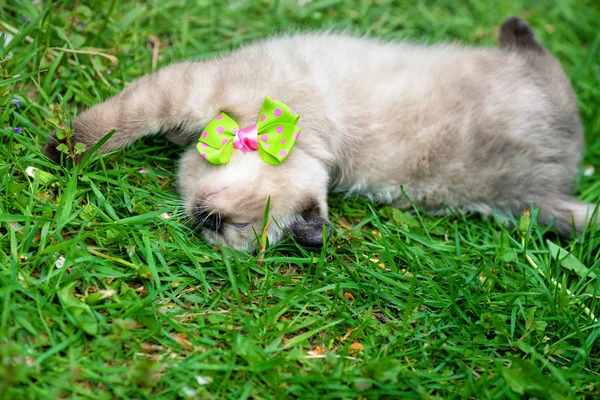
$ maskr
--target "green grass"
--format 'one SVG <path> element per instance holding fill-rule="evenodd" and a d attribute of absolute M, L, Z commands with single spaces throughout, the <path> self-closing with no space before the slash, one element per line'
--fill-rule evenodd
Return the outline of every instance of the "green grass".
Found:
<path fill-rule="evenodd" d="M 180 151 L 159 137 L 138 144 L 130 150 L 87 161 L 73 169 L 53 164 L 42 155 L 52 103 L 62 105 L 68 118 L 122 89 L 125 83 L 152 70 L 152 51 L 147 43 L 150 34 L 162 41 L 158 66 L 179 60 L 209 57 L 281 31 L 333 28 L 428 43 L 448 40 L 494 47 L 496 27 L 509 15 L 522 15 L 532 24 L 540 40 L 561 60 L 577 94 L 586 136 L 585 165 L 596 170 L 577 182 L 581 199 L 600 201 L 600 30 L 600 5 L 594 0 L 464 2 L 460 1 L 354 1 L 316 0 L 301 6 L 297 1 L 81 1 L 76 11 L 72 2 L 13 0 L 0 4 L 0 30 L 18 29 L 20 33 L 0 53 L 5 58 L 9 49 L 13 58 L 0 61 L 0 258 L 0 399 L 109 398 L 414 398 L 597 398 L 600 394 L 600 323 L 589 318 L 600 313 L 600 235 L 588 231 L 580 240 L 564 241 L 549 229 L 524 221 L 525 230 L 504 228 L 499 221 L 473 216 L 432 217 L 421 211 L 411 214 L 333 195 L 330 202 L 335 231 L 329 247 L 310 253 L 288 240 L 267 250 L 262 266 L 255 256 L 210 247 L 180 220 L 160 218 L 163 212 L 176 212 L 175 161 Z M 51 185 L 24 173 L 29 165 L 51 173 L 58 180 Z M 50 48 L 95 49 L 118 58 L 118 66 L 108 58 Z M 20 109 L 10 101 L 20 99 Z"/>

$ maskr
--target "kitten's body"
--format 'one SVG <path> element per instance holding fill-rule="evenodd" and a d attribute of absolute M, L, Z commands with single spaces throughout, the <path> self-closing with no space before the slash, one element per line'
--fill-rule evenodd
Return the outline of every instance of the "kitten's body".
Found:
<path fill-rule="evenodd" d="M 315 244 L 322 240 L 319 230 L 327 214 L 326 193 L 328 187 L 359 194 L 401 207 L 410 206 L 402 191 L 417 204 L 431 210 L 444 210 L 446 205 L 458 210 L 518 215 L 532 204 L 540 208 L 540 222 L 549 223 L 554 219 L 560 233 L 569 234 L 572 220 L 582 230 L 591 207 L 570 197 L 580 159 L 582 134 L 573 91 L 558 62 L 535 41 L 528 25 L 517 19 L 508 19 L 501 29 L 501 49 L 475 49 L 452 45 L 429 47 L 390 43 L 330 34 L 300 35 L 276 38 L 244 48 L 235 53 L 211 61 L 177 64 L 132 83 L 123 93 L 83 113 L 73 123 L 77 141 L 93 144 L 112 129 L 117 131 L 101 150 L 106 151 L 125 146 L 145 135 L 161 131 L 179 145 L 196 139 L 205 125 L 221 111 L 227 112 L 242 126 L 254 125 L 264 96 L 268 95 L 289 104 L 300 116 L 301 136 L 288 159 L 277 168 L 263 163 L 256 153 L 235 152 L 229 164 L 219 166 L 206 163 L 192 146 L 184 155 L 180 166 L 179 187 L 190 214 L 198 214 L 201 223 L 218 214 L 227 222 L 250 222 L 249 228 L 259 229 L 266 199 L 271 196 L 271 214 L 276 221 L 269 234 L 273 242 L 283 237 L 280 228 L 291 231 L 301 243 Z M 251 230 L 214 224 L 203 232 L 210 240 L 245 249 L 254 237 Z M 50 145 L 49 154 L 58 156 Z"/>

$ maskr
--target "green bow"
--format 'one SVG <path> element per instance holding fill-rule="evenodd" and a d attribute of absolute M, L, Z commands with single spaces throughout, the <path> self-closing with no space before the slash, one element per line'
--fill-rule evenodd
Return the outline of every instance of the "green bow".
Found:
<path fill-rule="evenodd" d="M 213 164 L 223 164 L 228 163 L 235 148 L 244 152 L 258 150 L 260 158 L 270 165 L 278 165 L 285 160 L 293 148 L 300 133 L 300 129 L 296 124 L 300 117 L 284 103 L 270 98 L 267 96 L 262 105 L 256 125 L 246 128 L 240 129 L 237 123 L 223 111 L 209 123 L 201 135 L 196 148 L 203 158 Z"/>

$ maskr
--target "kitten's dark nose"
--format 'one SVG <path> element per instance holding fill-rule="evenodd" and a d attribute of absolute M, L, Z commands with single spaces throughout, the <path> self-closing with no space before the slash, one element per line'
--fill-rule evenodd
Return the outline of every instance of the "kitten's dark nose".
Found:
<path fill-rule="evenodd" d="M 196 205 L 196 209 L 194 213 L 194 217 L 197 223 L 199 223 L 202 227 L 213 230 L 219 232 L 221 229 L 222 225 L 220 216 L 217 212 L 208 210 L 206 208 L 201 202 Z"/>

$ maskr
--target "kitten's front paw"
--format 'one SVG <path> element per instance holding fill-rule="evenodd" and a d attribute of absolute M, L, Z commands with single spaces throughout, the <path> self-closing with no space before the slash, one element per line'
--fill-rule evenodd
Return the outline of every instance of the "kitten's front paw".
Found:
<path fill-rule="evenodd" d="M 58 138 L 56 134 L 56 131 L 52 131 L 49 136 L 45 146 L 44 153 L 47 157 L 54 161 L 54 162 L 59 163 L 61 159 L 61 152 L 57 148 L 58 145 L 62 143 Z"/>
<path fill-rule="evenodd" d="M 57 163 L 59 163 L 67 158 L 71 158 L 74 162 L 78 162 L 83 156 L 85 154 L 87 145 L 80 140 L 78 135 L 73 136 L 70 141 L 71 145 L 69 143 L 65 138 L 61 139 L 57 136 L 56 131 L 52 131 L 48 138 L 45 146 L 44 153 L 48 158 Z"/>

